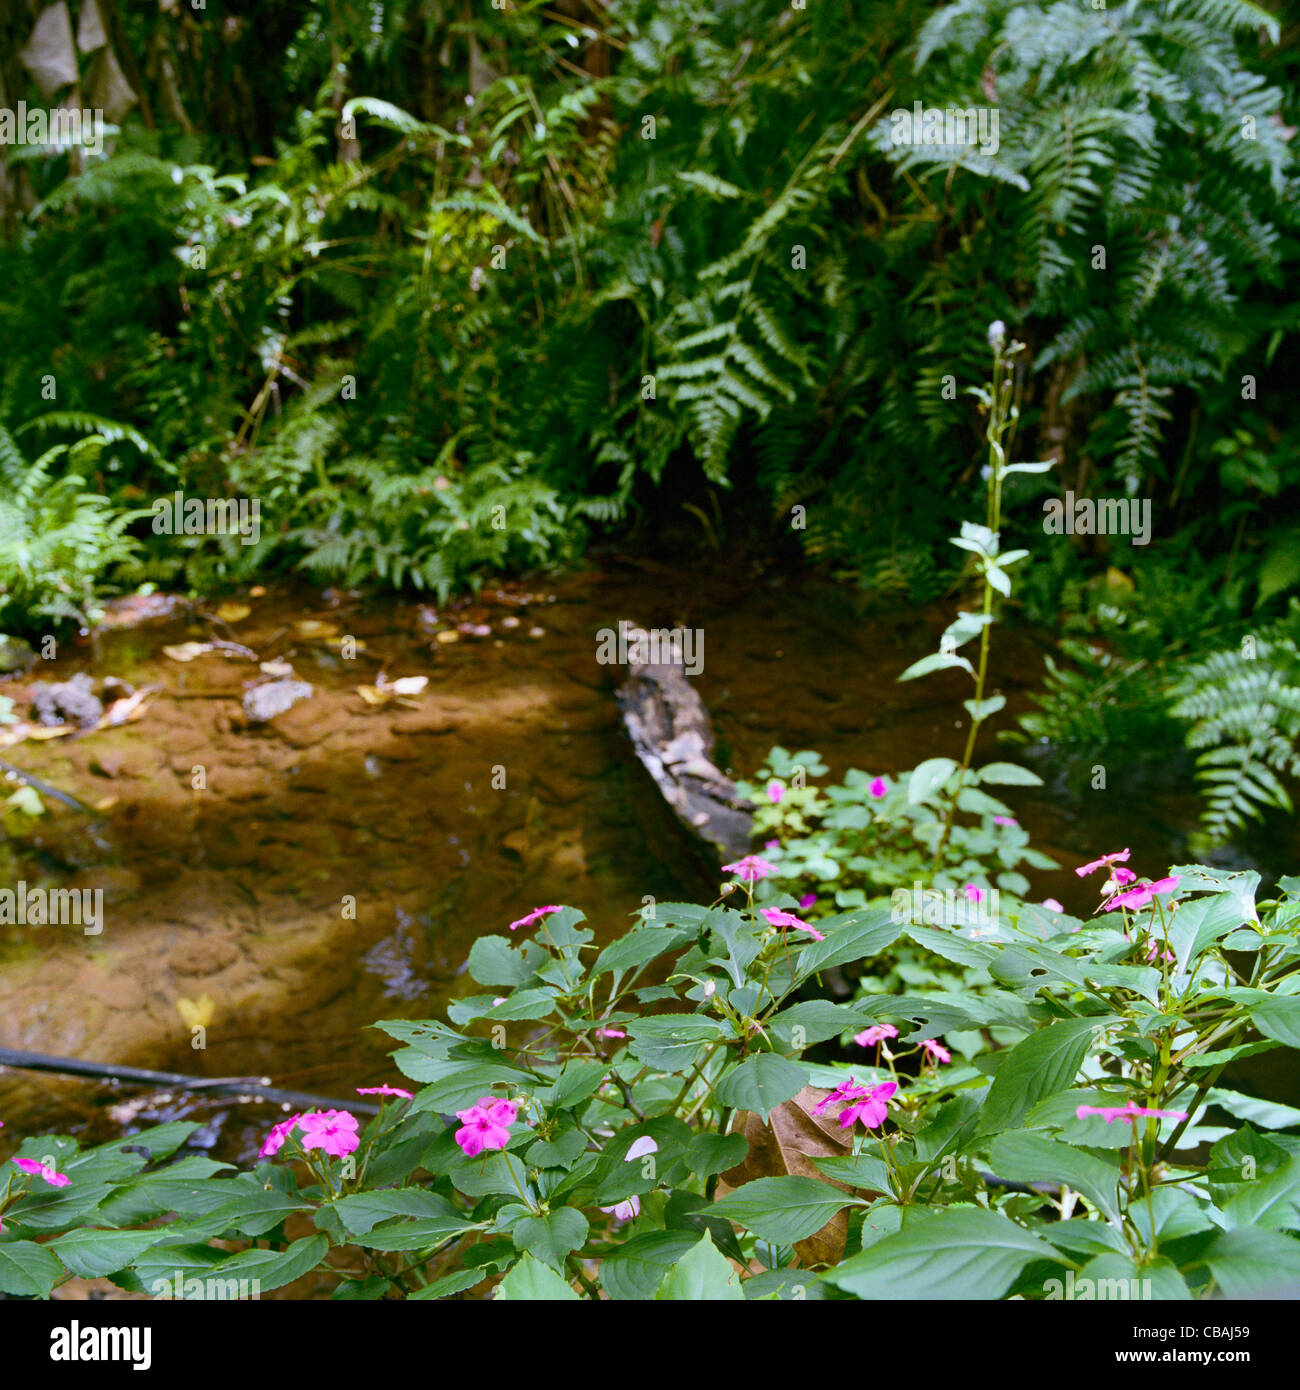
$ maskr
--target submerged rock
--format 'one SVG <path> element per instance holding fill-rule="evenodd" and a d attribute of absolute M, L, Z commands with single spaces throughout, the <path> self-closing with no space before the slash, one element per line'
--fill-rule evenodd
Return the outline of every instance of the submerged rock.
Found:
<path fill-rule="evenodd" d="M 0 677 L 11 674 L 26 674 L 35 664 L 38 655 L 28 643 L 19 638 L 0 634 Z"/>
<path fill-rule="evenodd" d="M 93 692 L 93 680 L 88 674 L 80 673 L 63 682 L 40 683 L 32 687 L 31 711 L 36 722 L 45 726 L 55 726 L 75 722 L 84 728 L 96 725 L 103 714 L 103 705 Z"/>
<path fill-rule="evenodd" d="M 313 695 L 313 687 L 305 681 L 289 678 L 270 681 L 245 690 L 242 703 L 245 714 L 250 723 L 264 723 L 283 713 L 296 703 Z"/>

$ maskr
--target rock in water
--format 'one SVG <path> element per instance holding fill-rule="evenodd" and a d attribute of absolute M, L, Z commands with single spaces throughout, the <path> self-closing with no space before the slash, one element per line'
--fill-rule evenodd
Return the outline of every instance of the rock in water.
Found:
<path fill-rule="evenodd" d="M 243 708 L 249 723 L 264 723 L 283 713 L 299 701 L 313 696 L 313 686 L 298 679 L 285 678 L 263 683 L 249 688 L 243 696 Z"/>
<path fill-rule="evenodd" d="M 10 674 L 24 674 L 34 666 L 37 659 L 36 653 L 28 643 L 19 638 L 0 634 L 0 678 Z"/>
<path fill-rule="evenodd" d="M 618 692 L 618 702 L 638 759 L 651 776 L 689 837 L 702 849 L 714 872 L 721 859 L 736 859 L 749 852 L 753 806 L 738 794 L 734 783 L 712 763 L 714 740 L 710 719 L 702 701 L 679 664 L 630 662 L 628 679 Z"/>
<path fill-rule="evenodd" d="M 103 713 L 103 705 L 93 692 L 93 680 L 89 674 L 80 673 L 61 683 L 49 682 L 32 686 L 32 714 L 37 723 L 46 726 L 57 726 L 68 723 L 76 723 L 85 729 L 98 723 Z"/>

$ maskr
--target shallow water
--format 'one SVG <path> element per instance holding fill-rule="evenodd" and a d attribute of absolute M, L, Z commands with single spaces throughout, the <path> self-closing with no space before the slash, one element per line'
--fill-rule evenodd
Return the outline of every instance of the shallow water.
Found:
<path fill-rule="evenodd" d="M 818 750 L 838 776 L 851 766 L 891 775 L 935 754 L 961 754 L 963 678 L 948 675 L 899 686 L 896 674 L 935 647 L 954 606 L 862 617 L 853 594 L 825 580 L 739 572 L 708 577 L 659 564 L 616 562 L 554 582 L 506 585 L 437 612 L 416 603 L 274 586 L 262 597 L 233 596 L 252 610 L 227 624 L 201 615 L 109 630 L 2 691 L 21 699 L 23 685 L 84 670 L 160 687 L 141 720 L 107 732 L 21 745 L 4 756 L 92 805 L 113 798 L 97 822 L 55 804 L 8 849 L 4 878 L 105 889 L 105 929 L 92 938 L 71 927 L 0 926 L 0 1045 L 208 1076 L 271 1075 L 277 1085 L 337 1097 L 398 1077 L 386 1055 L 395 1044 L 365 1026 L 382 1017 L 427 1017 L 471 985 L 462 970 L 471 943 L 543 902 L 581 907 L 601 941 L 619 934 L 648 893 L 662 901 L 707 894 L 707 879 L 672 834 L 649 781 L 628 755 L 614 696 L 621 669 L 597 662 L 598 632 L 623 620 L 703 632 L 703 667 L 697 682 L 719 735 L 718 763 L 737 777 L 751 774 L 773 744 Z M 1096 892 L 1068 870 L 1082 860 L 1132 842 L 1139 871 L 1155 875 L 1177 859 L 1198 807 L 1186 778 L 1149 790 L 1137 766 L 1109 768 L 1107 792 L 1080 790 L 1070 761 L 1052 753 L 1036 770 L 1061 784 L 1040 792 L 1006 789 L 1035 844 L 1061 861 L 1062 870 L 1033 875 L 1034 890 L 1087 914 Z M 11 1071 L 0 1075 L 5 1139 L 55 1127 L 103 1140 L 116 1132 L 106 1106 L 138 1091 Z M 290 663 L 315 694 L 266 727 L 246 727 L 240 698 L 258 666 L 221 652 L 175 662 L 161 648 L 216 637 Z M 186 1113 L 205 1119 L 224 1152 L 245 1152 L 270 1110 L 186 1099 L 139 1115 L 138 1124 Z M 999 725 L 1008 728 L 1041 674 L 1041 651 L 1029 634 L 997 633 L 994 683 L 1009 699 Z M 430 678 L 413 708 L 368 706 L 355 691 L 379 674 Z M 193 1050 L 178 999 L 214 1001 L 204 1050 Z M 349 661 L 328 645 L 331 634 L 357 637 L 364 648 Z M 436 641 L 459 623 L 492 632 Z M 980 756 L 1007 756 L 990 737 Z M 329 626 L 304 637 L 303 621 Z"/>

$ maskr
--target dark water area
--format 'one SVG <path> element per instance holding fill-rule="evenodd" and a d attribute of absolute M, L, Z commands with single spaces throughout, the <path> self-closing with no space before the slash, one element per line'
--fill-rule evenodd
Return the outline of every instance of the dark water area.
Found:
<path fill-rule="evenodd" d="M 701 631 L 703 664 L 696 683 L 714 719 L 720 765 L 737 778 L 751 775 L 773 745 L 819 751 L 837 778 L 852 766 L 889 776 L 937 754 L 961 755 L 966 685 L 949 675 L 898 685 L 897 674 L 936 645 L 957 604 L 871 613 L 860 595 L 813 574 L 774 574 L 743 566 L 706 575 L 665 564 L 609 559 L 600 569 L 500 586 L 445 606 L 284 585 L 228 598 L 249 613 L 212 604 L 135 626 L 108 626 L 26 677 L 0 685 L 24 710 L 30 683 L 85 671 L 157 688 L 138 722 L 86 735 L 23 743 L 0 755 L 99 809 L 91 818 L 47 800 L 47 815 L 17 827 L 0 850 L 2 881 L 104 889 L 103 933 L 87 937 L 74 927 L 0 925 L 0 1046 L 215 1077 L 267 1075 L 279 1086 L 345 1099 L 359 1086 L 399 1082 L 387 1036 L 366 1026 L 383 1017 L 437 1017 L 449 999 L 475 990 L 463 969 L 472 942 L 546 902 L 579 906 L 602 943 L 624 931 L 643 901 L 709 897 L 707 876 L 671 834 L 651 782 L 629 756 L 614 695 L 624 669 L 598 662 L 599 633 L 624 621 Z M 1199 811 L 1188 768 L 1028 748 L 1023 757 L 1049 785 L 1004 791 L 1030 835 L 1062 868 L 1032 875 L 1033 891 L 1085 916 L 1096 906 L 1096 886 L 1070 871 L 1086 859 L 1131 844 L 1135 869 L 1155 877 L 1181 858 Z M 97 1143 L 131 1126 L 186 1115 L 206 1122 L 197 1140 L 234 1159 L 249 1157 L 273 1110 L 190 1096 L 140 1110 L 133 1090 L 68 1078 L 0 1070 L 4 1140 L 58 1128 Z M 228 650 L 176 661 L 162 649 L 216 640 L 238 643 L 264 661 L 288 662 L 314 694 L 266 725 L 248 725 L 240 702 L 259 665 Z M 1008 697 L 976 759 L 1020 757 L 995 741 L 1040 682 L 1047 640 L 1006 628 L 996 633 L 993 686 Z M 356 692 L 382 676 L 429 678 L 411 704 L 370 704 Z M 194 1050 L 180 1001 L 212 1000 L 205 1049 Z M 1290 846 L 1286 827 L 1260 849 L 1284 873 Z M 1106 790 L 1088 785 L 1094 760 L 1107 764 Z M 342 637 L 358 639 L 355 658 L 341 654 Z"/>

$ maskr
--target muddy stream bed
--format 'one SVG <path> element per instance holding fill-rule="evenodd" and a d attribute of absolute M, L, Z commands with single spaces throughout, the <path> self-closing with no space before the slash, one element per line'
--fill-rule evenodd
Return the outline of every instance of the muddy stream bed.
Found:
<path fill-rule="evenodd" d="M 269 1075 L 275 1085 L 335 1097 L 399 1077 L 387 1054 L 396 1044 L 367 1025 L 382 1017 L 436 1017 L 450 998 L 475 989 L 462 970 L 472 942 L 544 902 L 579 906 L 602 942 L 623 931 L 647 894 L 664 901 L 701 896 L 700 873 L 669 834 L 656 791 L 628 752 L 614 693 L 625 671 L 597 662 L 598 632 L 623 620 L 703 631 L 703 668 L 696 682 L 715 723 L 719 765 L 736 777 L 752 775 L 772 745 L 820 751 L 837 778 L 851 765 L 888 776 L 938 754 L 961 755 L 964 684 L 948 676 L 899 685 L 896 674 L 933 649 L 956 604 L 864 618 L 853 594 L 821 578 L 694 572 L 612 559 L 604 569 L 498 587 L 446 608 L 282 585 L 230 598 L 250 613 L 223 623 L 210 603 L 147 622 L 114 624 L 0 687 L 24 713 L 31 684 L 84 672 L 157 687 L 140 720 L 90 734 L 24 743 L 0 755 L 99 809 L 96 819 L 46 799 L 46 815 L 16 827 L 0 853 L 5 882 L 104 889 L 103 932 L 89 937 L 76 927 L 0 925 L 0 1046 L 206 1076 Z M 1063 867 L 1033 876 L 1034 896 L 1054 896 L 1081 915 L 1095 907 L 1095 889 L 1069 871 L 1085 859 L 1132 843 L 1137 870 L 1156 876 L 1179 857 L 1198 810 L 1187 768 L 1162 778 L 1135 763 L 1108 765 L 1108 790 L 1090 791 L 1085 765 L 1042 754 L 1029 760 L 1049 786 L 1006 791 L 1033 840 Z M 196 1143 L 247 1161 L 273 1115 L 272 1107 L 197 1097 L 122 1110 L 139 1089 L 0 1068 L 5 1153 L 25 1134 L 57 1129 L 96 1143 L 134 1125 L 185 1115 L 205 1122 Z M 266 725 L 248 725 L 240 702 L 258 664 L 222 650 L 177 662 L 162 648 L 216 639 L 241 644 L 264 660 L 286 660 L 315 693 Z M 1042 647 L 1027 633 L 998 632 L 994 683 L 1010 701 L 994 726 L 1008 728 L 1042 677 Z M 385 678 L 429 677 L 413 706 L 367 704 L 356 689 Z M 178 1000 L 212 1000 L 205 1050 L 195 1051 Z M 341 656 L 341 636 L 358 639 L 355 658 Z M 1008 756 L 990 736 L 981 757 Z"/>

